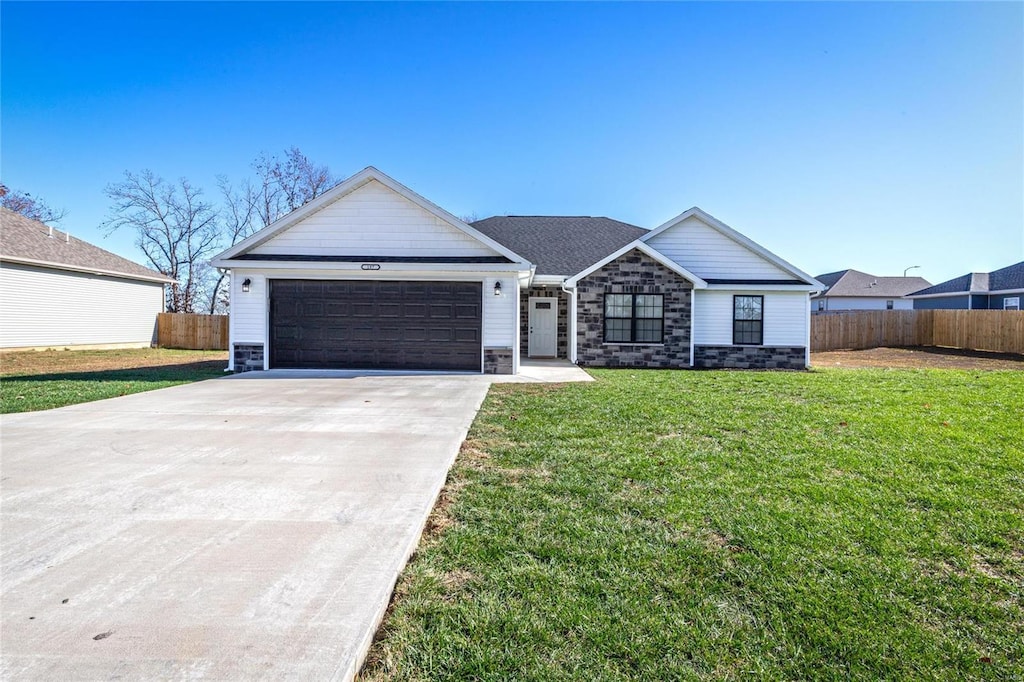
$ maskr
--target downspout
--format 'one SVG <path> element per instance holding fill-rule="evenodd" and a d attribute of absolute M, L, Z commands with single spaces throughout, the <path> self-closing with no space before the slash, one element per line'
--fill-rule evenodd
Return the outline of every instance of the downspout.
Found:
<path fill-rule="evenodd" d="M 560 286 L 561 291 L 567 293 L 569 298 L 569 327 L 567 343 L 567 348 L 570 362 L 577 364 L 577 310 L 576 287 L 567 288 L 565 279 Z"/>

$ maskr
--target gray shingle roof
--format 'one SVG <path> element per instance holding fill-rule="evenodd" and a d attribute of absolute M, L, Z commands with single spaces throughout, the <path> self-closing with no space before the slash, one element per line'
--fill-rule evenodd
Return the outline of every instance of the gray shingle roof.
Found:
<path fill-rule="evenodd" d="M 851 269 L 819 275 L 814 278 L 827 286 L 826 291 L 815 297 L 864 297 L 899 298 L 930 284 L 927 280 L 920 277 L 880 277 Z"/>
<path fill-rule="evenodd" d="M 991 291 L 1000 291 L 1020 289 L 1024 291 L 1024 261 L 1023 261 L 989 273 L 969 273 L 914 292 L 911 295 L 924 295 L 948 293 L 953 294 L 973 292 L 983 293 Z"/>
<path fill-rule="evenodd" d="M 49 237 L 50 228 L 46 225 L 5 208 L 0 208 L 0 260 L 21 261 L 34 261 L 73 270 L 117 275 L 131 279 L 159 280 L 169 282 L 173 280 L 155 271 L 55 229 Z"/>
<path fill-rule="evenodd" d="M 473 227 L 536 265 L 536 275 L 572 276 L 603 259 L 622 247 L 647 233 L 646 229 L 604 217 L 574 216 L 495 216 L 471 223 Z"/>

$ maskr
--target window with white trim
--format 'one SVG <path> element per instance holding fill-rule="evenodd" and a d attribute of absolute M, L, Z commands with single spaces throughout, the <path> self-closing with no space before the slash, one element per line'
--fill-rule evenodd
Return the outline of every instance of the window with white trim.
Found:
<path fill-rule="evenodd" d="M 1020 310 L 1020 297 L 1018 296 L 1016 297 L 1005 297 L 1003 300 L 1003 310 Z"/>
<path fill-rule="evenodd" d="M 886 309 L 889 310 L 893 310 L 894 308 L 894 300 L 886 300 Z"/>
<path fill-rule="evenodd" d="M 763 296 L 734 295 L 733 345 L 763 345 Z"/>

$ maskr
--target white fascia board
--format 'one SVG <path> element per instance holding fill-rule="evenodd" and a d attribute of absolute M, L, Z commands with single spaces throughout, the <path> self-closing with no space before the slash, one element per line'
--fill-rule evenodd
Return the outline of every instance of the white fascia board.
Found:
<path fill-rule="evenodd" d="M 695 206 L 638 238 L 645 242 L 691 217 L 695 217 L 725 236 L 784 270 L 814 286 L 820 291 L 826 289 L 825 285 L 739 232 L 699 208 Z"/>
<path fill-rule="evenodd" d="M 533 285 L 562 285 L 568 277 L 560 275 L 534 275 L 532 282 Z"/>
<path fill-rule="evenodd" d="M 710 290 L 732 290 L 755 291 L 781 291 L 804 292 L 812 293 L 818 290 L 811 285 L 807 284 L 780 284 L 776 285 L 766 284 L 747 284 L 738 283 L 734 284 L 709 284 L 706 288 Z"/>
<path fill-rule="evenodd" d="M 103 269 L 52 262 L 26 258 L 5 256 L 0 256 L 0 262 L 6 262 L 81 273 L 154 283 L 169 284 L 177 281 L 169 277 L 156 275 L 152 276 L 138 275 Z"/>
<path fill-rule="evenodd" d="M 256 247 L 321 209 L 337 201 L 368 183 L 375 180 L 436 217 L 477 240 L 516 263 L 529 265 L 529 261 L 470 226 L 466 223 L 385 174 L 372 166 L 369 166 L 358 173 L 345 180 L 327 192 L 279 219 L 248 238 L 215 256 L 214 262 L 229 260 Z"/>
<path fill-rule="evenodd" d="M 380 273 L 390 272 L 394 273 L 415 272 L 475 272 L 498 273 L 529 273 L 521 264 L 511 263 L 481 264 L 477 263 L 394 263 L 370 261 L 360 262 L 282 261 L 231 260 L 219 260 L 212 263 L 215 267 L 236 270 L 251 270 L 274 271 L 281 270 L 317 272 L 342 272 L 363 273 L 369 276 Z M 380 265 L 377 269 L 362 269 L 364 264 Z"/>
<path fill-rule="evenodd" d="M 1024 294 L 1024 288 L 1019 288 L 1017 289 L 996 290 L 985 292 L 983 292 L 987 295 L 993 295 L 1016 294 Z"/>
<path fill-rule="evenodd" d="M 581 272 L 565 280 L 565 285 L 570 288 L 576 286 L 580 279 L 585 277 L 618 258 L 635 249 L 639 250 L 693 284 L 694 288 L 708 288 L 707 282 L 662 254 L 652 247 L 643 242 L 642 238 L 633 241 Z"/>

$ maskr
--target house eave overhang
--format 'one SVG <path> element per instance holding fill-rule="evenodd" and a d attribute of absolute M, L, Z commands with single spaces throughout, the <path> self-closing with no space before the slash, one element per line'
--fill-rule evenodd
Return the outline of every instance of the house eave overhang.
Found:
<path fill-rule="evenodd" d="M 302 220 L 360 188 L 372 181 L 377 181 L 439 219 L 477 240 L 511 261 L 529 267 L 529 261 L 498 242 L 485 235 L 452 214 L 396 181 L 374 167 L 369 166 L 339 184 L 319 197 L 298 208 L 244 240 L 215 256 L 213 260 L 214 264 L 230 260 L 259 246 Z"/>
<path fill-rule="evenodd" d="M 565 280 L 565 285 L 571 288 L 576 286 L 580 280 L 601 268 L 633 250 L 639 250 L 692 284 L 695 289 L 703 289 L 708 287 L 707 282 L 668 258 L 652 247 L 643 242 L 641 237 L 626 245 L 584 270 Z"/>
<path fill-rule="evenodd" d="M 988 291 L 969 291 L 965 290 L 950 292 L 927 294 L 914 294 L 905 296 L 904 298 L 913 299 L 943 298 L 946 297 L 973 296 L 1005 295 L 1008 294 L 1020 294 L 1024 295 L 1024 288 L 1017 288 L 1015 289 L 1008 289 Z"/>
<path fill-rule="evenodd" d="M 0 255 L 0 262 L 6 262 L 87 274 L 153 283 L 168 284 L 175 283 L 174 279 L 162 276 L 149 276 L 126 273 L 111 270 L 59 263 L 33 259 Z"/>
<path fill-rule="evenodd" d="M 736 282 L 738 283 L 718 284 L 708 284 L 707 290 L 729 290 L 752 291 L 784 291 L 813 293 L 818 290 L 812 285 L 806 284 L 774 284 L 752 283 Z"/>

